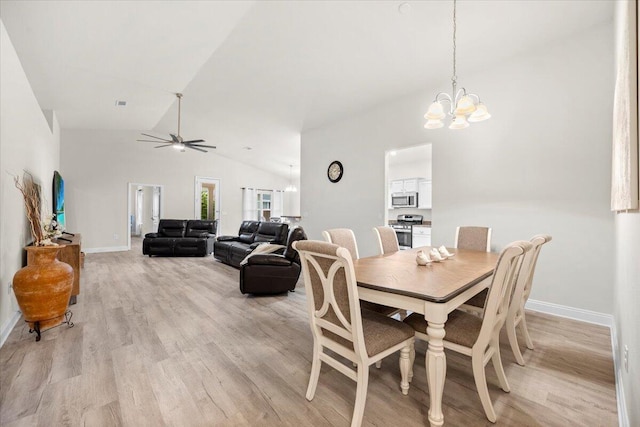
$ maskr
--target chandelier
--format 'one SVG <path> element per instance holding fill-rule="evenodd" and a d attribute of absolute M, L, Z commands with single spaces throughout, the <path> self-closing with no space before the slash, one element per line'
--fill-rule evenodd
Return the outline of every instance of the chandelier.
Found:
<path fill-rule="evenodd" d="M 452 82 L 452 91 L 451 95 L 442 91 L 436 95 L 435 99 L 424 116 L 427 122 L 424 126 L 427 129 L 437 129 L 444 126 L 443 120 L 448 114 L 452 119 L 448 129 L 463 129 L 469 126 L 469 122 L 480 122 L 488 119 L 491 117 L 486 107 L 480 100 L 478 95 L 467 92 L 465 88 L 457 89 L 456 60 L 456 0 L 453 0 L 453 73 L 451 78 Z M 448 103 L 448 111 L 445 112 L 444 103 Z"/>
<path fill-rule="evenodd" d="M 289 181 L 289 185 L 286 187 L 284 191 L 287 192 L 297 192 L 297 189 L 295 185 L 293 185 L 292 176 L 292 165 L 290 165 Z"/>

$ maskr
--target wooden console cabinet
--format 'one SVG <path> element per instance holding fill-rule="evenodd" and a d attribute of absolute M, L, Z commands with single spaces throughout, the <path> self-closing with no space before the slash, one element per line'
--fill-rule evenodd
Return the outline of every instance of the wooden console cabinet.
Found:
<path fill-rule="evenodd" d="M 68 264 L 73 268 L 74 274 L 74 278 L 72 291 L 69 304 L 76 304 L 77 296 L 80 292 L 81 253 L 81 234 L 77 233 L 73 236 L 67 235 L 62 235 L 63 239 L 71 240 L 71 243 L 65 240 L 59 239 L 54 240 L 54 242 L 65 246 L 58 251 L 57 259 Z M 27 264 L 31 263 L 31 257 L 28 253 L 27 260 Z"/>

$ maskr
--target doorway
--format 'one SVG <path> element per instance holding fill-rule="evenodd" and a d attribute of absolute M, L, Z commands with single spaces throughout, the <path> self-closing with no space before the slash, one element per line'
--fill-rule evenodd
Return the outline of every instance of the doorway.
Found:
<path fill-rule="evenodd" d="M 217 220 L 217 230 L 220 230 L 220 180 L 213 178 L 196 176 L 195 179 L 194 206 L 194 219 Z"/>
<path fill-rule="evenodd" d="M 129 183 L 128 188 L 128 214 L 127 218 L 128 224 L 128 237 L 127 241 L 129 251 L 131 247 L 132 238 L 142 238 L 145 234 L 150 233 L 157 232 L 159 222 L 162 212 L 163 186 L 152 184 Z"/>

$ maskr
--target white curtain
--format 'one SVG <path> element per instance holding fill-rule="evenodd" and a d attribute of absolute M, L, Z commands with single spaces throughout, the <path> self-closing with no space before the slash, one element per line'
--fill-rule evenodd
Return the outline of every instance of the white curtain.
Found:
<path fill-rule="evenodd" d="M 243 220 L 258 220 L 257 199 L 257 194 L 255 189 L 251 188 L 243 188 L 243 204 L 242 208 L 243 214 Z"/>
<path fill-rule="evenodd" d="M 274 190 L 272 198 L 271 218 L 278 217 L 278 218 L 282 216 L 284 212 L 284 192 L 281 190 Z"/>
<path fill-rule="evenodd" d="M 618 211 L 633 209 L 638 209 L 638 118 L 637 113 L 638 89 L 637 85 L 638 63 L 636 36 L 638 35 L 636 1 L 624 1 L 617 2 L 616 49 L 616 78 L 614 100 L 612 159 L 612 175 L 611 210 Z"/>

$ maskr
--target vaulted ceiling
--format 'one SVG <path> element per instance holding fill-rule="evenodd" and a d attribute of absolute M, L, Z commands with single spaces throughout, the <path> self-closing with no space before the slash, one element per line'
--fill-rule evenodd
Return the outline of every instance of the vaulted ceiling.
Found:
<path fill-rule="evenodd" d="M 219 147 L 215 152 L 288 176 L 290 164 L 299 164 L 300 132 L 340 119 L 405 94 L 432 87 L 448 88 L 451 71 L 452 1 L 259 1 L 1 1 L 0 15 L 42 108 L 55 110 L 62 128 L 150 130 L 161 135 L 176 131 L 177 107 L 175 92 L 184 92 L 181 134 L 187 139 L 202 138 Z M 459 0 L 458 5 L 458 74 L 461 78 L 471 71 L 613 19 L 613 2 L 590 0 Z M 127 107 L 116 107 L 116 100 L 127 100 Z"/>

